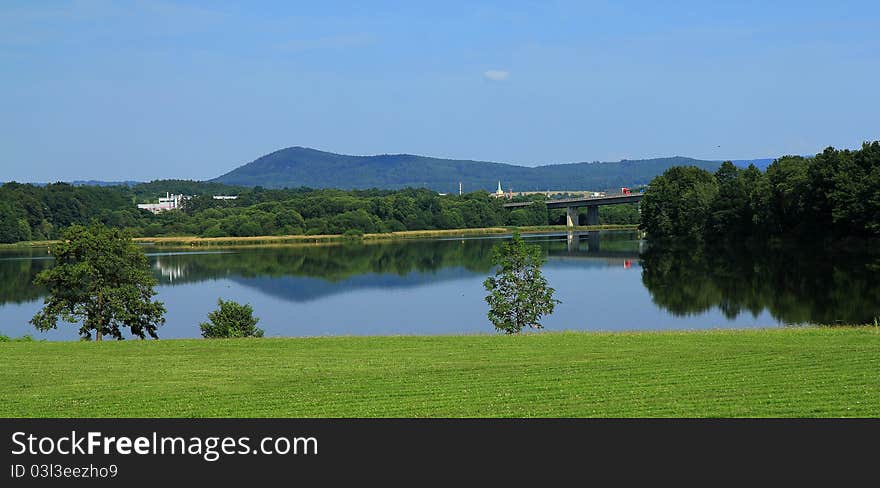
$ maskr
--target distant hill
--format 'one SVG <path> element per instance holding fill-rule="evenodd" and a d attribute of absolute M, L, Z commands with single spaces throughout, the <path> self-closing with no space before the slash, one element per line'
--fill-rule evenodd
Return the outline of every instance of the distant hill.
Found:
<path fill-rule="evenodd" d="M 776 159 L 774 158 L 757 158 L 759 159 L 739 160 L 730 160 L 734 165 L 741 168 L 747 168 L 750 164 L 754 164 L 757 168 L 763 171 Z"/>
<path fill-rule="evenodd" d="M 141 183 L 137 181 L 112 181 L 90 180 L 74 180 L 67 183 L 73 186 L 84 186 L 107 187 L 117 187 L 115 186 L 131 187 Z M 41 182 L 28 183 L 38 187 L 43 187 L 48 185 L 51 183 Z M 1 184 L 5 182 L 0 182 Z"/>
<path fill-rule="evenodd" d="M 111 181 L 89 180 L 77 180 L 70 182 L 73 186 L 97 186 L 101 187 L 112 186 L 125 186 L 130 187 L 138 184 L 142 182 L 129 180 L 125 181 Z"/>
<path fill-rule="evenodd" d="M 645 184 L 671 166 L 692 165 L 714 171 L 720 166 L 719 162 L 676 157 L 610 162 L 559 164 L 531 167 L 480 161 L 444 159 L 405 154 L 366 156 L 343 155 L 302 147 L 291 147 L 268 154 L 210 181 L 229 185 L 258 186 L 269 188 L 298 187 L 354 189 L 376 188 L 395 189 L 410 187 L 426 187 L 441 192 L 457 193 L 460 180 L 466 192 L 480 189 L 494 191 L 501 180 L 503 188 L 516 191 L 565 190 L 604 190 L 623 186 Z"/>

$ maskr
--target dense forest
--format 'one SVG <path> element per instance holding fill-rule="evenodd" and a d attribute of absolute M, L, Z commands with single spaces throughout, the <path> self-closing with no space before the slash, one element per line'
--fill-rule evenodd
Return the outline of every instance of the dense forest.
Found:
<path fill-rule="evenodd" d="M 63 229 L 73 224 L 84 224 L 94 219 L 120 227 L 134 227 L 142 218 L 142 212 L 137 209 L 130 191 L 123 187 L 74 186 L 66 183 L 60 183 L 41 186 L 11 182 L 0 186 L 0 242 L 7 243 L 21 241 L 50 239 L 57 238 Z"/>
<path fill-rule="evenodd" d="M 642 203 L 641 226 L 652 239 L 695 239 L 709 241 L 739 241 L 753 239 L 800 237 L 829 240 L 880 237 L 880 142 L 864 143 L 860 150 L 838 150 L 830 147 L 813 157 L 785 156 L 776 160 L 763 172 L 753 165 L 743 170 L 726 161 L 714 174 L 696 167 L 673 167 L 649 184 Z"/>
<path fill-rule="evenodd" d="M 503 225 L 526 226 L 564 223 L 564 210 L 548 211 L 541 196 L 529 197 L 535 204 L 511 211 L 501 207 L 504 201 L 482 191 L 461 195 L 440 195 L 427 189 L 383 190 L 316 190 L 305 188 L 276 190 L 257 188 L 232 187 L 217 183 L 173 180 L 164 180 L 130 186 L 98 187 L 59 183 L 42 186 L 8 183 L 0 186 L 0 242 L 6 243 L 57 238 L 62 230 L 72 224 L 86 224 L 95 220 L 112 227 L 129 229 L 136 236 L 169 236 L 192 235 L 212 237 L 271 235 L 367 233 L 400 231 L 490 227 Z M 154 200 L 167 192 L 191 195 L 182 208 L 154 215 L 136 207 L 136 203 Z M 600 223 L 617 224 L 634 224 L 638 222 L 638 211 L 632 204 L 601 208 Z M 236 200 L 214 200 L 211 195 L 230 194 L 239 196 Z"/>
<path fill-rule="evenodd" d="M 298 187 L 354 189 L 381 188 L 385 189 L 428 188 L 440 192 L 457 193 L 459 181 L 463 183 L 465 191 L 494 190 L 500 179 L 505 190 L 511 188 L 515 191 L 571 190 L 593 190 L 598 191 L 645 184 L 671 166 L 691 165 L 714 171 L 719 167 L 719 162 L 698 160 L 684 157 L 676 157 L 608 162 L 557 164 L 529 167 L 491 162 L 435 158 L 405 154 L 366 156 L 343 155 L 301 147 L 290 147 L 261 157 L 213 180 L 220 183 L 271 188 Z"/>

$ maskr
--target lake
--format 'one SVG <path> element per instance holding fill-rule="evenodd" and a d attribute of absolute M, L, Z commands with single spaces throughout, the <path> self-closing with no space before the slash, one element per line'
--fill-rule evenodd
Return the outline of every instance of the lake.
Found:
<path fill-rule="evenodd" d="M 216 306 L 218 297 L 251 304 L 267 336 L 414 335 L 495 333 L 488 320 L 483 280 L 492 273 L 491 248 L 505 237 L 488 237 L 398 241 L 330 245 L 184 250 L 145 247 L 150 265 L 159 282 L 157 298 L 165 303 L 167 324 L 159 329 L 160 338 L 199 338 L 199 325 Z M 805 323 L 865 323 L 880 315 L 879 260 L 857 256 L 829 258 L 820 252 L 803 256 L 790 252 L 741 255 L 692 249 L 665 251 L 647 245 L 633 232 L 597 232 L 578 234 L 525 235 L 527 242 L 539 244 L 548 258 L 543 271 L 561 302 L 555 313 L 543 320 L 546 330 L 647 330 L 768 327 Z M 76 340 L 78 327 L 60 322 L 59 329 L 44 333 L 37 332 L 27 322 L 41 306 L 44 291 L 32 285 L 35 274 L 54 263 L 46 248 L 0 251 L 0 333 L 14 337 L 26 334 L 51 340 Z"/>

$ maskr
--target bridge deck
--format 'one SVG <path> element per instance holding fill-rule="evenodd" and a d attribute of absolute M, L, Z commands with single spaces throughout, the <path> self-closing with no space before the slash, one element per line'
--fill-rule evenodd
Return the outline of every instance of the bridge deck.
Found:
<path fill-rule="evenodd" d="M 616 195 L 601 197 L 588 197 L 567 199 L 547 200 L 545 202 L 548 208 L 561 208 L 610 205 L 630 203 L 637 203 L 643 198 L 643 194 L 624 195 Z M 515 203 L 509 203 L 502 205 L 506 208 L 512 208 L 530 206 L 534 202 L 517 202 Z"/>

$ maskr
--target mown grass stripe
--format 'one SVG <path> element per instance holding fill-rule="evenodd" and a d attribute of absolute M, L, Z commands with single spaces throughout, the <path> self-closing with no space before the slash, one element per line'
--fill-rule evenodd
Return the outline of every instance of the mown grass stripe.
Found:
<path fill-rule="evenodd" d="M 758 330 L 627 333 L 554 333 L 508 337 L 488 335 L 425 337 L 342 337 L 298 339 L 137 341 L 94 343 L 0 343 L 0 379 L 3 383 L 0 416 L 246 416 L 820 416 L 879 416 L 880 404 L 880 335 L 873 329 L 842 328 L 762 329 Z"/>

